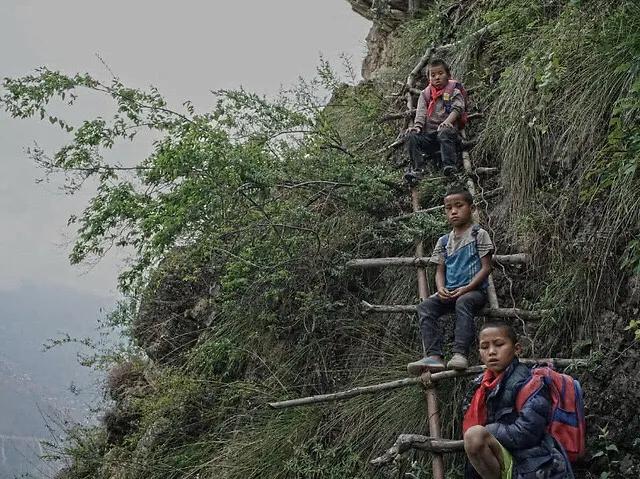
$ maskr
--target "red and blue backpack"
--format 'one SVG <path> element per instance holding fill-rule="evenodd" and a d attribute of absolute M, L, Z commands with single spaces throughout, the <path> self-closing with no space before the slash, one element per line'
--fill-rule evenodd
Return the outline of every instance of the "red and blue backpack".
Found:
<path fill-rule="evenodd" d="M 516 410 L 520 411 L 528 399 L 546 385 L 548 389 L 552 405 L 547 428 L 547 432 L 563 447 L 570 461 L 574 462 L 584 455 L 585 447 L 586 425 L 584 411 L 583 393 L 579 382 L 572 377 L 558 372 L 548 366 L 532 368 L 532 379 L 520 389 L 516 398 Z"/>

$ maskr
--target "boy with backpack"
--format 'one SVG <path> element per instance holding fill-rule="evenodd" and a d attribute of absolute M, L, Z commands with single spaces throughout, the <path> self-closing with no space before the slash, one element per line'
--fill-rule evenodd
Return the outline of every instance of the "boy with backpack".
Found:
<path fill-rule="evenodd" d="M 419 96 L 418 104 L 413 127 L 409 131 L 405 143 L 413 170 L 406 176 L 421 178 L 424 172 L 424 153 L 432 154 L 440 150 L 441 156 L 441 164 L 445 175 L 451 175 L 457 171 L 461 146 L 460 130 L 464 127 L 467 120 L 466 107 L 466 92 L 459 82 L 451 78 L 450 68 L 443 60 L 435 59 L 428 66 L 427 72 L 429 83 Z"/>
<path fill-rule="evenodd" d="M 479 333 L 479 354 L 487 370 L 474 381 L 474 389 L 463 407 L 464 413 L 463 425 L 464 447 L 468 460 L 465 471 L 465 479 L 574 479 L 569 459 L 576 459 L 584 450 L 584 415 L 579 384 L 570 377 L 546 368 L 531 369 L 519 362 L 517 355 L 522 351 L 513 327 L 503 322 L 490 322 L 484 324 Z"/>
<path fill-rule="evenodd" d="M 443 358 L 443 336 L 439 324 L 439 318 L 446 313 L 456 311 L 454 355 L 447 364 L 447 368 L 464 369 L 468 367 L 467 355 L 475 335 L 474 317 L 487 302 L 486 290 L 491 269 L 491 261 L 494 248 L 488 233 L 478 225 L 473 224 L 472 215 L 475 209 L 472 195 L 465 188 L 452 188 L 444 198 L 444 207 L 447 218 L 453 229 L 450 233 L 439 238 L 430 260 L 437 264 L 436 277 L 437 292 L 418 305 L 418 314 L 424 350 L 426 355 L 423 359 L 408 364 L 407 369 L 410 375 L 420 375 L 425 369 L 433 372 L 445 369 Z"/>

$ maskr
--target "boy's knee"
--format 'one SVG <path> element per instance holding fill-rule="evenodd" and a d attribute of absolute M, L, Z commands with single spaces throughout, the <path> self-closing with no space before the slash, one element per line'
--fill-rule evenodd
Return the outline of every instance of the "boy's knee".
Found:
<path fill-rule="evenodd" d="M 456 310 L 465 309 L 469 307 L 473 306 L 476 301 L 476 300 L 472 294 L 468 293 L 459 297 L 456 302 Z"/>
<path fill-rule="evenodd" d="M 439 301 L 436 297 L 430 297 L 419 303 L 417 307 L 418 313 L 426 314 L 429 311 L 436 307 Z"/>
<path fill-rule="evenodd" d="M 416 143 L 420 134 L 420 133 L 416 131 L 412 131 L 408 133 L 406 137 L 406 142 L 411 143 Z"/>
<path fill-rule="evenodd" d="M 457 129 L 453 128 L 443 128 L 437 132 L 437 136 L 439 140 L 443 140 L 444 139 L 448 140 L 457 139 L 458 135 Z"/>
<path fill-rule="evenodd" d="M 468 429 L 465 433 L 463 438 L 464 440 L 464 448 L 467 454 L 472 455 L 477 455 L 488 445 L 491 435 L 484 426 L 476 425 Z"/>

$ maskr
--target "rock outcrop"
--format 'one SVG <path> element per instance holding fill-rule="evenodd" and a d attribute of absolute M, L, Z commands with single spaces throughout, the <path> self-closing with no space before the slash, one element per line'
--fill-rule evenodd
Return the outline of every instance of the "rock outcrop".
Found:
<path fill-rule="evenodd" d="M 417 9 L 419 2 L 415 0 L 347 0 L 351 5 L 354 11 L 365 18 L 374 22 L 366 38 L 368 52 L 363 62 L 361 74 L 365 80 L 370 80 L 375 78 L 380 70 L 390 62 L 389 46 L 392 32 Z"/>

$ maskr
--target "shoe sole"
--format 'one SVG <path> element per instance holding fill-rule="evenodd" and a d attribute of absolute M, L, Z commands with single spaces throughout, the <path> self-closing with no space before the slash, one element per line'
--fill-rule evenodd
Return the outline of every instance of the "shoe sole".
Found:
<path fill-rule="evenodd" d="M 468 365 L 456 364 L 452 364 L 448 363 L 447 366 L 448 369 L 459 370 L 457 371 L 469 369 L 468 368 Z"/>
<path fill-rule="evenodd" d="M 440 372 L 445 370 L 446 368 L 444 364 L 438 365 L 430 366 L 425 365 L 407 366 L 407 371 L 410 375 L 415 376 L 419 376 L 426 371 L 433 372 Z"/>

